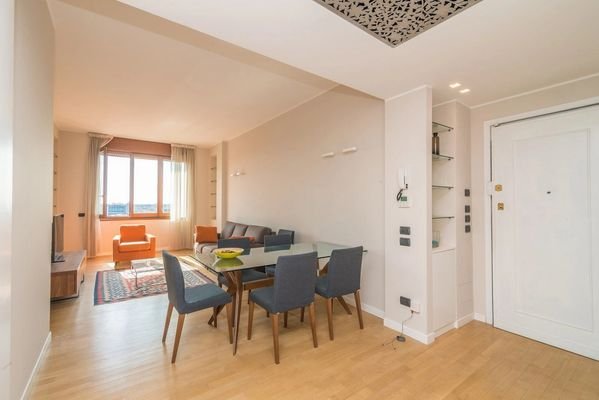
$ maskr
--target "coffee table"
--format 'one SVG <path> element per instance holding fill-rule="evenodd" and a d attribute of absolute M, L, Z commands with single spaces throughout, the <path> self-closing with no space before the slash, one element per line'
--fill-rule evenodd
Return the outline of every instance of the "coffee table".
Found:
<path fill-rule="evenodd" d="M 134 274 L 135 278 L 135 287 L 139 289 L 138 282 L 138 275 L 141 274 L 151 272 L 164 271 L 164 266 L 162 260 L 154 258 L 150 259 L 135 260 L 131 261 L 131 269 Z M 161 284 L 164 282 L 159 282 L 149 285 L 151 286 Z"/>

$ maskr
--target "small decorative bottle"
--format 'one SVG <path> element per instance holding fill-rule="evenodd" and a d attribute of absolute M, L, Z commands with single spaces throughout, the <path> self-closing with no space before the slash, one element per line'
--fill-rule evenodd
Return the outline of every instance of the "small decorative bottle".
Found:
<path fill-rule="evenodd" d="M 439 137 L 437 132 L 435 132 L 434 134 L 433 132 L 432 145 L 432 154 L 437 155 L 441 154 L 440 153 L 440 142 Z"/>

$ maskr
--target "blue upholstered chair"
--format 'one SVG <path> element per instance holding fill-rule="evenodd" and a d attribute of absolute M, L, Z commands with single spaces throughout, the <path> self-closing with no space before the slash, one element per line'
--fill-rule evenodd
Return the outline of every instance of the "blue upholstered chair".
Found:
<path fill-rule="evenodd" d="M 277 235 L 287 235 L 291 237 L 291 244 L 294 244 L 294 239 L 295 231 L 291 230 L 283 229 L 279 229 Z"/>
<path fill-rule="evenodd" d="M 352 248 L 333 250 L 329 261 L 327 274 L 318 278 L 316 285 L 316 292 L 326 299 L 328 321 L 330 340 L 334 339 L 332 315 L 333 307 L 333 299 L 337 298 L 341 303 L 349 314 L 352 313 L 343 298 L 342 295 L 354 294 L 360 329 L 363 329 L 363 322 L 360 298 L 359 294 L 363 246 Z"/>
<path fill-rule="evenodd" d="M 206 284 L 194 287 L 186 288 L 183 273 L 178 259 L 167 252 L 163 250 L 163 259 L 165 270 L 165 276 L 167 285 L 169 304 L 167 312 L 162 341 L 164 344 L 167 335 L 173 308 L 176 309 L 179 315 L 171 363 L 175 363 L 182 330 L 186 314 L 201 310 L 208 308 L 213 308 L 213 313 L 216 313 L 216 308 L 220 306 L 226 306 L 229 338 L 230 344 L 232 341 L 231 296 L 214 284 Z"/>
<path fill-rule="evenodd" d="M 318 346 L 317 342 L 316 325 L 314 307 L 314 293 L 316 281 L 317 265 L 317 252 L 303 254 L 278 257 L 275 275 L 274 286 L 253 290 L 250 296 L 248 324 L 248 340 L 251 340 L 254 308 L 255 302 L 270 313 L 273 336 L 275 364 L 279 364 L 279 317 L 281 313 L 286 313 L 290 310 L 299 308 L 308 307 L 311 325 L 313 343 L 314 347 Z"/>
<path fill-rule="evenodd" d="M 243 254 L 249 254 L 251 247 L 251 243 L 249 238 L 235 238 L 231 239 L 218 239 L 218 248 L 227 248 L 232 247 L 241 248 L 245 249 Z M 267 278 L 267 276 L 264 272 L 260 272 L 252 269 L 242 271 L 242 282 L 245 283 L 258 280 Z M 218 274 L 218 280 L 219 286 L 226 285 L 229 283 L 223 274 Z"/>
<path fill-rule="evenodd" d="M 264 250 L 265 252 L 281 250 L 288 250 L 292 243 L 292 236 L 287 234 L 279 234 L 275 235 L 268 235 L 264 237 Z M 270 276 L 274 276 L 275 266 L 269 266 L 265 268 L 266 274 Z"/>

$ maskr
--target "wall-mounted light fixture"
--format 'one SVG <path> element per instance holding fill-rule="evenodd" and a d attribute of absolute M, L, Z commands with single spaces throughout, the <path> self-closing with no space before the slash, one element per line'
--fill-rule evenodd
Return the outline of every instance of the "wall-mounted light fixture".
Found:
<path fill-rule="evenodd" d="M 240 176 L 245 175 L 245 173 L 239 170 L 237 170 L 229 175 L 231 176 L 229 177 L 236 177 Z"/>
<path fill-rule="evenodd" d="M 358 148 L 356 147 L 347 147 L 349 148 L 344 148 L 342 151 L 343 154 L 347 154 L 357 152 Z"/>
<path fill-rule="evenodd" d="M 329 153 L 324 153 L 320 156 L 323 158 L 330 158 L 334 157 L 335 153 L 333 152 L 327 152 Z"/>

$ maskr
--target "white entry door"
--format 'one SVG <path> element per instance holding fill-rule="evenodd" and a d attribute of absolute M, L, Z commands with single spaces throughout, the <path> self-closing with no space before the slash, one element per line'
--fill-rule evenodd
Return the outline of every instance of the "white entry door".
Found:
<path fill-rule="evenodd" d="M 493 297 L 494 323 L 496 327 L 599 360 L 599 106 L 506 124 L 492 129 L 493 221 Z"/>

